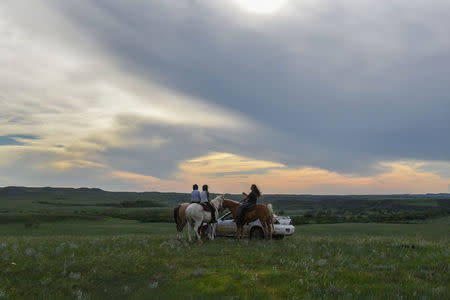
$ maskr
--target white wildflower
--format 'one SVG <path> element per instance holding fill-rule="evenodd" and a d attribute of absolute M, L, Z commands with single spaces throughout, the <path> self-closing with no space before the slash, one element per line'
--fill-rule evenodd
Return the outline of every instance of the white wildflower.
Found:
<path fill-rule="evenodd" d="M 81 290 L 78 289 L 72 293 L 78 298 L 76 299 L 81 299 L 85 298 L 83 296 L 83 292 Z"/>
<path fill-rule="evenodd" d="M 30 248 L 28 248 L 25 250 L 25 254 L 29 256 L 35 255 L 33 254 L 35 253 L 34 249 Z"/>
<path fill-rule="evenodd" d="M 77 272 L 75 274 L 74 272 L 70 272 L 69 277 L 70 278 L 74 280 L 79 280 L 81 277 L 81 273 Z"/>
<path fill-rule="evenodd" d="M 56 254 L 60 254 L 64 251 L 65 243 L 61 243 L 61 244 L 57 246 L 55 250 Z"/>
<path fill-rule="evenodd" d="M 317 265 L 322 266 L 326 265 L 327 264 L 327 260 L 323 259 L 319 259 L 317 262 Z"/>

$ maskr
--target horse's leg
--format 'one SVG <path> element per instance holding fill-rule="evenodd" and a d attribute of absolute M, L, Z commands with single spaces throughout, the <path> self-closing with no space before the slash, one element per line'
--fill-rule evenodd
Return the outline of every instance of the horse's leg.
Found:
<path fill-rule="evenodd" d="M 201 221 L 197 220 L 196 219 L 194 226 L 194 230 L 197 236 L 198 240 L 201 243 L 202 242 L 201 237 L 198 231 L 199 231 L 199 229 L 202 223 L 202 219 L 199 220 Z"/>
<path fill-rule="evenodd" d="M 268 230 L 268 237 L 270 241 L 272 238 L 272 226 L 271 217 L 269 217 L 266 221 L 267 226 Z"/>
<path fill-rule="evenodd" d="M 180 221 L 181 220 L 176 220 L 177 234 L 177 239 L 180 240 L 181 240 L 181 228 L 180 230 L 181 224 L 179 223 Z"/>
<path fill-rule="evenodd" d="M 186 219 L 182 219 L 180 224 L 179 225 L 178 236 L 178 240 L 182 240 L 182 232 L 187 222 Z"/>
<path fill-rule="evenodd" d="M 266 238 L 267 230 L 265 220 L 262 220 L 261 218 L 257 219 L 259 220 L 263 228 L 263 231 L 264 239 Z"/>
<path fill-rule="evenodd" d="M 191 234 L 192 226 L 191 222 L 189 219 L 187 226 L 188 224 L 188 241 L 191 242 L 192 242 Z"/>
<path fill-rule="evenodd" d="M 180 230 L 180 234 L 182 237 L 182 232 L 184 228 L 187 223 L 187 221 L 185 218 L 182 222 L 182 224 Z"/>
<path fill-rule="evenodd" d="M 210 240 L 214 240 L 215 231 L 216 225 L 216 223 L 211 223 L 210 226 Z"/>
<path fill-rule="evenodd" d="M 267 226 L 265 220 L 259 219 L 260 222 L 263 228 L 264 234 L 264 238 L 266 238 L 267 234 Z"/>

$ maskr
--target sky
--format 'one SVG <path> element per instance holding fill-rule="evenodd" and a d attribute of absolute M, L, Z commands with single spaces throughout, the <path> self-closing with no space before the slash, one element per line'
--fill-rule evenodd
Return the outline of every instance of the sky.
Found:
<path fill-rule="evenodd" d="M 208 184 L 212 193 L 247 193 L 251 184 L 258 184 L 263 193 L 316 194 L 369 194 L 450 193 L 450 2 L 446 0 L 423 1 L 415 0 L 226 0 L 220 1 L 198 0 L 126 1 L 114 0 L 46 1 L 2 0 L 0 6 L 0 186 L 96 187 L 114 191 L 161 191 L 190 192 L 192 184 Z"/>

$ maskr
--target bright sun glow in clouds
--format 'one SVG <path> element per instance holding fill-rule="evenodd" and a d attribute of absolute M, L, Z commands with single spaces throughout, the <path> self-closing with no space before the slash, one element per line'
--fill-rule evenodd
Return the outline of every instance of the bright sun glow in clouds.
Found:
<path fill-rule="evenodd" d="M 283 5 L 286 4 L 287 0 L 234 0 L 234 1 L 240 8 L 249 13 L 258 14 L 271 14 L 275 13 L 282 8 Z"/>

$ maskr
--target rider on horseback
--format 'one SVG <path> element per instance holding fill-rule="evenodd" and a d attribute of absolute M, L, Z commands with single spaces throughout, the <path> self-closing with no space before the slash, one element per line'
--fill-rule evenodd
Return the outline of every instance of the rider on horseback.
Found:
<path fill-rule="evenodd" d="M 191 203 L 195 203 L 199 204 L 201 200 L 200 193 L 198 190 L 198 186 L 199 185 L 195 184 L 193 186 L 193 191 L 191 193 Z"/>
<path fill-rule="evenodd" d="M 201 203 L 206 205 L 209 209 L 211 212 L 211 223 L 215 223 L 216 222 L 215 215 L 215 211 L 216 211 L 215 207 L 211 204 L 209 195 L 208 186 L 209 185 L 203 185 L 202 190 L 204 190 L 200 193 Z"/>
<path fill-rule="evenodd" d="M 249 207 L 253 205 L 256 205 L 257 201 L 257 200 L 261 195 L 261 194 L 258 188 L 255 184 L 251 184 L 251 193 L 247 195 L 244 191 L 243 193 L 246 197 L 239 202 L 244 202 L 239 208 L 237 218 L 238 219 L 240 223 L 242 223 L 245 212 L 248 208 Z"/>

